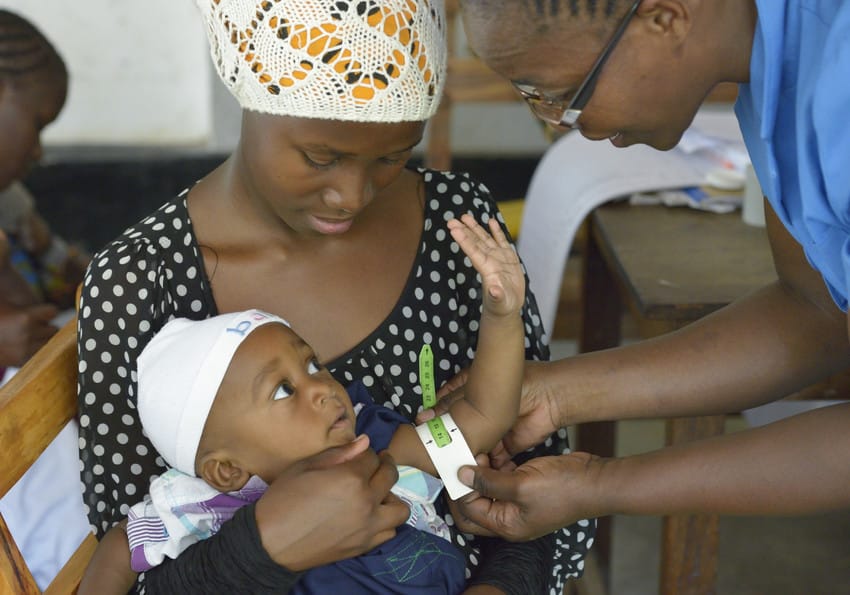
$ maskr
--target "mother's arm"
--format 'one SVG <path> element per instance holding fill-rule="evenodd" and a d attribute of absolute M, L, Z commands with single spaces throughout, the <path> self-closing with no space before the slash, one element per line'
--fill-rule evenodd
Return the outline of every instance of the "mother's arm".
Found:
<path fill-rule="evenodd" d="M 179 558 L 148 571 L 145 581 L 148 593 L 207 593 L 216 592 L 239 593 L 287 592 L 297 582 L 300 571 L 364 553 L 395 535 L 395 528 L 404 522 L 410 512 L 405 505 L 388 492 L 397 479 L 396 465 L 386 453 L 377 456 L 368 446 L 368 440 L 363 437 L 350 445 L 331 449 L 291 467 L 273 483 L 257 503 L 242 509 L 213 537 L 198 543 L 183 552 Z"/>

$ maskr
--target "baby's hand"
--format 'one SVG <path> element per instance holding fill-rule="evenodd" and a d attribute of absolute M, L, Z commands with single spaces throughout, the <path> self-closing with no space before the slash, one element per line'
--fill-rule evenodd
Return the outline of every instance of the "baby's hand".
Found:
<path fill-rule="evenodd" d="M 448 227 L 453 238 L 469 258 L 483 280 L 484 300 L 484 309 L 488 314 L 502 316 L 518 313 L 525 299 L 525 278 L 516 252 L 505 236 L 495 217 L 489 220 L 490 233 L 480 226 L 470 214 L 464 214 L 460 220 L 454 219 L 448 221 Z"/>

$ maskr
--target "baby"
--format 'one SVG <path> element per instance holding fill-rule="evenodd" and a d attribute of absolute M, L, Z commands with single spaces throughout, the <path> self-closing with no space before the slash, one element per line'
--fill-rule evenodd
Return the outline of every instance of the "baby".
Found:
<path fill-rule="evenodd" d="M 343 445 L 365 432 L 376 450 L 388 449 L 400 467 L 400 480 L 393 491 L 411 504 L 412 516 L 393 539 L 365 555 L 310 570 L 301 577 L 293 593 L 326 593 L 337 584 L 348 593 L 460 593 L 465 588 L 464 558 L 447 539 L 447 528 L 432 506 L 441 484 L 416 469 L 436 476 L 435 467 L 415 427 L 397 413 L 373 402 L 361 383 L 345 389 L 321 366 L 311 348 L 279 317 L 253 310 L 196 321 L 173 319 L 149 343 L 138 360 L 139 414 L 147 435 L 171 469 L 151 483 L 150 496 L 131 510 L 127 528 L 115 528 L 103 538 L 80 591 L 124 592 L 133 584 L 132 570 L 143 571 L 215 532 L 240 509 L 258 500 L 268 485 L 293 463 L 332 447 Z M 514 422 L 518 409 L 524 356 L 521 308 L 524 296 L 524 276 L 518 258 L 494 219 L 489 222 L 491 235 L 466 214 L 459 220 L 448 221 L 449 231 L 482 277 L 485 294 L 477 355 L 470 369 L 465 399 L 452 404 L 448 426 L 455 422 L 464 437 L 453 434 L 453 441 L 465 439 L 473 454 L 490 451 Z"/>

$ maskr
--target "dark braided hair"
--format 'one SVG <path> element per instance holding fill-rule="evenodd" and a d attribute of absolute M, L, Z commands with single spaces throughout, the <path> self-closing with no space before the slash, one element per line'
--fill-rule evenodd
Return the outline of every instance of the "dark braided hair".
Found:
<path fill-rule="evenodd" d="M 523 4 L 529 16 L 536 21 L 556 17 L 564 12 L 568 12 L 573 16 L 587 14 L 592 18 L 600 14 L 607 19 L 612 18 L 624 11 L 627 0 L 523 0 Z M 516 0 L 460 0 L 466 7 L 490 10 L 500 10 L 505 4 Z"/>
<path fill-rule="evenodd" d="M 0 9 L 0 79 L 13 78 L 43 70 L 56 69 L 64 74 L 65 69 L 62 61 L 56 50 L 43 34 L 29 21 L 18 15 L 9 11 Z"/>

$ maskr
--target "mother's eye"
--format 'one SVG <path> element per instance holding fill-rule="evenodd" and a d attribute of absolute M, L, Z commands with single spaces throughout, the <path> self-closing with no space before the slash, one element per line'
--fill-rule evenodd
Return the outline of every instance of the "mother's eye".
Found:
<path fill-rule="evenodd" d="M 336 164 L 340 160 L 336 157 L 325 157 L 321 158 L 317 157 L 311 157 L 307 152 L 302 152 L 303 157 L 309 166 L 318 169 L 324 169 L 329 168 Z"/>
<path fill-rule="evenodd" d="M 277 386 L 272 396 L 273 400 L 281 400 L 290 397 L 294 392 L 294 388 L 288 383 L 284 382 Z"/>

